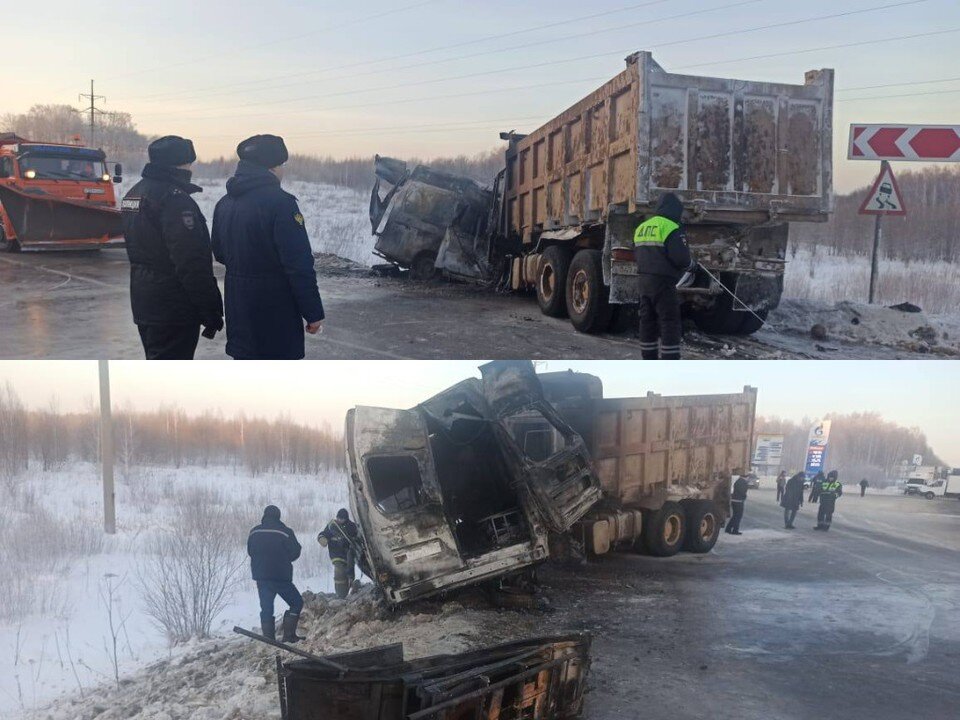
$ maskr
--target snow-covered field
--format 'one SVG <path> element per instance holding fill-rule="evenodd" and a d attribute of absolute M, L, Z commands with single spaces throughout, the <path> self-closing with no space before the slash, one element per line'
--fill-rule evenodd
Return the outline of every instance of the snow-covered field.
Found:
<path fill-rule="evenodd" d="M 807 247 L 800 247 L 788 255 L 784 287 L 784 298 L 833 303 L 844 301 L 866 303 L 868 296 L 870 269 L 870 258 L 865 256 L 837 256 L 820 247 L 815 251 Z M 960 265 L 942 262 L 906 261 L 883 259 L 879 268 L 877 290 L 877 304 L 888 305 L 909 302 L 919 306 L 927 313 L 958 315 L 960 306 Z"/>
<path fill-rule="evenodd" d="M 96 466 L 76 463 L 46 474 L 33 465 L 0 516 L 0 584 L 4 589 L 0 612 L 0 717 L 13 720 L 63 694 L 88 695 L 95 686 L 114 682 L 112 639 L 108 611 L 113 610 L 120 676 L 182 649 L 172 650 L 163 632 L 146 615 L 138 576 L 157 538 L 168 532 L 180 505 L 208 504 L 225 512 L 234 535 L 239 576 L 211 630 L 215 636 L 227 636 L 235 623 L 250 627 L 258 623 L 258 606 L 245 555 L 245 534 L 259 521 L 262 508 L 270 503 L 280 506 L 284 521 L 297 532 L 305 551 L 295 566 L 295 581 L 302 591 L 332 592 L 332 569 L 325 551 L 315 542 L 315 535 L 346 502 L 346 481 L 334 469 L 321 476 L 266 474 L 252 478 L 240 467 L 135 467 L 117 482 L 118 534 L 103 536 L 101 492 Z M 111 586 L 115 597 L 112 603 L 107 600 Z"/>

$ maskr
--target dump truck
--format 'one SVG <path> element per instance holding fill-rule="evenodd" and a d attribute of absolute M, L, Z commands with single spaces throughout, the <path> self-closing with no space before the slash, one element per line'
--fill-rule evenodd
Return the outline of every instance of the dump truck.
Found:
<path fill-rule="evenodd" d="M 0 251 L 15 252 L 25 248 L 76 249 L 94 249 L 110 244 L 121 244 L 123 236 L 121 216 L 117 207 L 113 184 L 121 182 L 121 165 L 115 165 L 113 175 L 108 173 L 103 150 L 59 143 L 32 142 L 11 133 L 0 134 Z"/>
<path fill-rule="evenodd" d="M 742 394 L 667 398 L 652 394 L 635 398 L 604 398 L 601 380 L 589 374 L 537 375 L 530 361 L 498 361 L 481 366 L 481 378 L 469 378 L 408 410 L 358 406 L 347 411 L 344 447 L 350 476 L 350 505 L 363 539 L 361 552 L 388 601 L 395 605 L 477 583 L 500 580 L 549 559 L 553 547 L 571 546 L 599 556 L 614 549 L 642 548 L 663 557 L 684 550 L 708 552 L 729 512 L 730 474 L 748 466 L 757 391 L 748 387 Z"/>
<path fill-rule="evenodd" d="M 530 134 L 501 133 L 507 143 L 504 166 L 489 189 L 466 179 L 378 156 L 370 212 L 377 253 L 422 278 L 437 273 L 534 293 L 543 314 L 568 318 L 578 331 L 601 333 L 639 300 L 637 271 L 632 254 L 635 227 L 653 214 L 662 195 L 672 191 L 682 200 L 689 245 L 700 266 L 693 286 L 680 289 L 684 312 L 706 333 L 749 334 L 757 330 L 781 298 L 790 223 L 827 221 L 832 208 L 832 130 L 834 71 L 827 69 L 809 71 L 800 85 L 667 73 L 647 51 L 629 55 L 623 72 Z"/>

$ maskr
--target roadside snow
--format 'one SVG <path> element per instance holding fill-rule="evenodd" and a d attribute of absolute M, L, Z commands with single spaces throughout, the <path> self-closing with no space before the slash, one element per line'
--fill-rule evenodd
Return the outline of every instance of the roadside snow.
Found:
<path fill-rule="evenodd" d="M 960 315 L 934 315 L 923 312 L 905 312 L 880 305 L 871 305 L 846 301 L 830 304 L 807 300 L 783 299 L 776 310 L 770 314 L 770 321 L 777 330 L 809 335 L 814 325 L 821 325 L 826 333 L 825 341 L 836 340 L 879 345 L 925 353 L 952 355 L 960 354 Z"/>
<path fill-rule="evenodd" d="M 280 506 L 285 521 L 297 532 L 304 549 L 293 575 L 300 590 L 332 591 L 332 569 L 325 551 L 314 540 L 315 535 L 346 501 L 346 482 L 336 470 L 317 476 L 264 473 L 254 479 L 239 467 L 134 467 L 117 481 L 118 534 L 101 536 L 101 490 L 95 466 L 77 462 L 61 470 L 44 473 L 32 466 L 13 508 L 5 508 L 3 529 L 16 529 L 16 523 L 51 517 L 64 526 L 86 531 L 98 543 L 76 554 L 31 546 L 22 549 L 22 563 L 2 570 L 5 584 L 18 579 L 24 614 L 0 622 L 0 718 L 16 719 L 64 694 L 102 697 L 102 690 L 92 688 L 113 681 L 107 605 L 101 595 L 109 583 L 116 588 L 115 613 L 127 619 L 119 635 L 120 678 L 164 656 L 178 658 L 184 648 L 170 649 L 164 635 L 144 612 L 137 583 L 137 571 L 147 557 L 152 540 L 169 526 L 177 500 L 199 492 L 229 513 L 236 530 L 237 562 L 241 564 L 241 579 L 213 627 L 214 635 L 227 635 L 234 624 L 248 625 L 258 618 L 256 594 L 246 566 L 244 540 L 247 530 L 258 522 L 263 506 L 271 503 Z M 12 603 L 12 587 L 5 588 L 5 603 Z"/>

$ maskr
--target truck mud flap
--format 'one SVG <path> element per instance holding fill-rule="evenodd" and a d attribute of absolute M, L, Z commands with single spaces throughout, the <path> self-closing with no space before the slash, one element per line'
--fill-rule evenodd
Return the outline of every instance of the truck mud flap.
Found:
<path fill-rule="evenodd" d="M 68 200 L 47 195 L 34 195 L 23 193 L 9 187 L 0 187 L 0 200 L 13 225 L 17 238 L 22 245 L 37 242 L 66 241 L 118 237 L 123 235 L 121 214 L 117 209 L 110 207 L 99 207 L 78 201 Z"/>
<path fill-rule="evenodd" d="M 278 664 L 281 709 L 284 720 L 422 720 L 429 718 L 450 718 L 481 717 L 493 720 L 524 717 L 533 720 L 556 720 L 577 718 L 581 713 L 590 661 L 590 634 L 575 634 L 535 638 L 453 655 L 437 655 L 405 662 L 394 646 L 329 657 L 349 669 L 342 674 L 314 660 L 298 660 Z"/>
<path fill-rule="evenodd" d="M 775 275 L 745 274 L 742 273 L 738 275 L 734 292 L 739 300 L 755 312 L 774 310 L 779 304 L 783 288 L 783 275 Z M 733 311 L 748 312 L 748 310 L 738 303 L 733 302 Z"/>

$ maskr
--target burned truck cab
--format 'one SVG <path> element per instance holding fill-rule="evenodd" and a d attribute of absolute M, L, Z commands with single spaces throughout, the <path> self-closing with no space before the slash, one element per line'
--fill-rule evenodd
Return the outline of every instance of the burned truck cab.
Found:
<path fill-rule="evenodd" d="M 345 436 L 350 480 L 351 507 L 363 534 L 367 559 L 389 603 L 397 604 L 510 574 L 548 558 L 548 534 L 566 532 L 602 495 L 583 440 L 545 400 L 530 362 L 495 362 L 481 367 L 482 379 L 467 379 L 410 410 L 358 407 L 348 411 Z M 537 433 L 517 433 L 518 427 L 532 423 L 537 426 Z"/>

